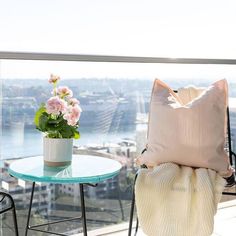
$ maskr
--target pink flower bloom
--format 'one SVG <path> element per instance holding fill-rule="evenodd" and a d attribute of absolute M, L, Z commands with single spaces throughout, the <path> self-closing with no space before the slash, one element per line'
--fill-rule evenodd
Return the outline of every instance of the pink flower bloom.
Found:
<path fill-rule="evenodd" d="M 59 79 L 60 81 L 60 77 L 56 75 L 51 74 L 50 77 L 49 81 L 48 79 L 49 83 L 53 83 L 54 85 Z"/>
<path fill-rule="evenodd" d="M 70 98 L 68 102 L 69 104 L 73 106 L 78 105 L 80 104 L 79 100 L 78 100 L 75 98 Z"/>
<path fill-rule="evenodd" d="M 75 125 L 76 125 L 80 117 L 82 111 L 79 105 L 74 105 L 76 106 L 70 106 L 67 108 L 67 112 L 66 113 L 63 117 L 66 121 L 67 120 L 68 125 L 74 126 Z"/>
<path fill-rule="evenodd" d="M 61 113 L 59 112 L 64 113 L 67 111 L 67 103 L 63 100 L 56 96 L 53 96 L 55 97 L 52 97 L 47 101 L 46 106 L 46 110 L 48 114 L 60 115 L 59 114 Z"/>
<path fill-rule="evenodd" d="M 77 124 L 77 120 L 73 119 L 68 119 L 67 121 L 68 125 L 73 126 L 75 126 Z"/>
<path fill-rule="evenodd" d="M 82 110 L 79 105 L 76 105 L 72 107 L 71 110 L 72 117 L 78 120 L 79 120 Z"/>
<path fill-rule="evenodd" d="M 64 87 L 58 87 L 56 91 L 59 96 L 63 98 L 66 97 L 72 97 L 73 95 L 72 89 L 71 91 L 67 86 L 62 86 Z"/>

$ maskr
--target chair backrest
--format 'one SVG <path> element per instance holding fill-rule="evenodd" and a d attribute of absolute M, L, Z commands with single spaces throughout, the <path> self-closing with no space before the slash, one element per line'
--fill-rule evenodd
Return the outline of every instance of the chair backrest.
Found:
<path fill-rule="evenodd" d="M 227 107 L 227 141 L 229 160 L 232 167 L 235 168 L 236 158 L 236 156 L 232 149 L 231 136 L 230 119 L 229 107 Z M 233 173 L 230 177 L 226 178 L 226 182 L 227 181 L 226 187 L 231 187 L 235 185 L 236 184 L 235 177 L 235 173 Z M 236 195 L 235 191 L 234 193 L 223 192 L 223 194 L 232 195 L 236 196 L 234 195 Z"/>
<path fill-rule="evenodd" d="M 235 166 L 235 155 L 232 149 L 231 138 L 231 133 L 230 122 L 230 118 L 229 107 L 227 107 L 227 135 L 228 141 L 227 139 L 229 156 L 230 164 L 233 166 Z"/>

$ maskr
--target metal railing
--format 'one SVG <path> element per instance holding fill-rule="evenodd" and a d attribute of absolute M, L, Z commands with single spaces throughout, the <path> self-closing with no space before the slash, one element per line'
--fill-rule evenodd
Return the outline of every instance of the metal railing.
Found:
<path fill-rule="evenodd" d="M 20 52 L 0 51 L 0 59 L 13 60 L 36 60 L 59 61 L 69 61 L 92 62 L 109 62 L 132 63 L 156 63 L 179 64 L 209 64 L 232 65 L 236 65 L 236 59 L 221 59 L 199 58 L 178 58 L 156 57 L 147 57 L 127 56 L 123 56 L 101 55 L 77 54 L 48 53 L 26 52 Z"/>

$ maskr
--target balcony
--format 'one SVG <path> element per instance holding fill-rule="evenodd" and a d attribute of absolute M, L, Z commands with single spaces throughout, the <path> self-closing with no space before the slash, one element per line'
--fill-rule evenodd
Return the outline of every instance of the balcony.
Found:
<path fill-rule="evenodd" d="M 81 139 L 75 143 L 74 152 L 83 154 L 88 153 L 118 159 L 123 166 L 120 177 L 101 183 L 97 189 L 85 188 L 89 235 L 126 235 L 128 224 L 133 179 L 136 171 L 134 159 L 141 151 L 145 145 L 145 137 L 147 129 L 147 116 L 152 84 L 157 72 L 155 68 L 158 64 L 158 71 L 174 88 L 192 83 L 203 86 L 208 84 L 220 75 L 229 78 L 230 90 L 230 108 L 233 148 L 236 148 L 236 110 L 235 106 L 236 88 L 235 80 L 236 76 L 235 60 L 181 58 L 179 59 L 135 57 L 125 57 L 53 54 L 15 53 L 4 52 L 0 54 L 2 95 L 3 99 L 2 106 L 2 164 L 1 169 L 2 187 L 13 195 L 17 206 L 20 232 L 24 233 L 25 221 L 31 188 L 31 183 L 10 178 L 6 172 L 9 163 L 18 158 L 42 154 L 41 134 L 36 131 L 33 125 L 33 119 L 35 111 L 41 102 L 50 94 L 50 90 L 46 83 L 48 67 L 54 69 L 66 65 L 64 83 L 69 85 L 76 89 L 78 98 L 84 111 L 81 117 Z M 76 216 L 80 213 L 78 185 L 49 185 L 37 183 L 36 188 L 36 198 L 33 204 L 34 218 L 33 223 L 43 223 L 51 219 L 62 219 L 63 217 Z M 233 226 L 235 214 L 235 200 L 229 201 L 234 198 L 223 198 L 225 202 L 220 204 L 215 223 L 215 235 L 228 235 Z M 97 63 L 105 63 L 100 66 L 104 70 L 111 66 L 111 72 L 122 71 L 123 75 L 130 74 L 127 78 L 114 78 L 114 74 L 107 78 L 101 77 L 96 79 L 96 69 L 89 79 L 83 77 L 77 67 L 83 67 L 87 62 L 86 69 L 92 71 L 97 67 Z M 58 232 L 63 230 L 70 235 L 81 235 L 78 222 L 73 222 L 70 226 L 66 224 L 54 227 Z M 3 236 L 12 234 L 10 218 L 8 214 L 3 220 L 2 230 Z M 29 64 L 33 66 L 35 74 L 40 73 L 42 77 L 36 78 L 30 74 L 24 74 L 28 79 L 19 77 L 21 69 L 26 72 Z M 183 71 L 183 79 L 176 78 L 170 79 L 176 71 L 180 78 Z M 153 71 L 144 78 L 140 78 L 139 72 L 143 77 L 146 70 Z M 206 75 L 197 73 L 202 70 L 207 71 Z M 197 74 L 196 78 L 191 78 L 191 74 Z M 10 72 L 9 68 L 14 68 L 14 73 Z M 129 62 L 130 68 L 126 67 Z"/>
<path fill-rule="evenodd" d="M 144 1 L 126 0 L 112 1 L 108 0 L 92 1 L 73 0 L 9 1 L 1 1 L 0 14 L 0 125 L 0 189 L 11 193 L 15 200 L 21 236 L 24 233 L 32 183 L 15 179 L 7 174 L 7 169 L 10 162 L 18 159 L 42 154 L 42 134 L 36 131 L 33 121 L 35 112 L 39 106 L 52 92 L 46 81 L 51 73 L 59 74 L 65 80 L 62 84 L 71 86 L 80 100 L 83 111 L 80 126 L 81 139 L 74 142 L 74 153 L 97 155 L 118 160 L 123 166 L 120 175 L 116 178 L 103 182 L 96 188 L 85 187 L 85 198 L 89 218 L 88 223 L 89 235 L 126 235 L 127 231 L 133 180 L 137 169 L 133 160 L 145 148 L 147 129 L 147 119 L 152 83 L 157 76 L 175 88 L 191 84 L 205 86 L 218 79 L 226 78 L 229 83 L 231 130 L 232 128 L 232 147 L 236 152 L 236 64 L 235 1 L 164 1 L 152 0 Z M 44 223 L 50 220 L 59 220 L 63 218 L 80 214 L 79 189 L 76 185 L 36 183 L 32 223 Z M 215 235 L 234 235 L 230 230 L 234 228 L 235 202 L 233 197 L 223 197 L 216 219 Z M 0 217 L 0 236 L 9 236 L 13 235 L 10 213 Z M 72 221 L 72 224 L 55 225 L 53 229 L 73 235 L 81 233 L 81 224 Z M 43 236 L 40 232 L 34 236 Z"/>
<path fill-rule="evenodd" d="M 232 235 L 233 233 L 234 226 L 236 222 L 235 218 L 236 216 L 236 200 L 232 200 L 227 202 L 221 203 L 219 204 L 218 211 L 215 217 L 215 223 L 214 232 L 211 236 L 225 236 Z M 123 223 L 115 226 L 112 226 L 97 230 L 91 231 L 89 233 L 90 236 L 100 236 L 104 235 L 109 236 L 120 236 L 127 235 L 128 233 L 127 229 L 128 225 L 127 223 Z M 141 231 L 143 230 L 139 229 L 138 234 L 140 236 L 147 236 Z M 82 234 L 76 234 L 72 236 L 82 236 Z"/>

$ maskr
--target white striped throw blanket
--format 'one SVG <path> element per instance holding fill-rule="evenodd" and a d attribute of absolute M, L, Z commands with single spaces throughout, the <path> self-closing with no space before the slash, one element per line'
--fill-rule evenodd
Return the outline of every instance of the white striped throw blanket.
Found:
<path fill-rule="evenodd" d="M 213 170 L 201 168 L 195 169 L 189 167 L 177 165 L 173 163 L 167 163 L 157 166 L 153 169 L 141 169 L 138 175 L 135 186 L 135 191 L 137 212 L 141 228 L 146 235 L 151 236 L 209 236 L 212 234 L 214 226 L 214 216 L 217 210 L 217 205 L 220 200 L 223 189 L 224 189 L 225 181 L 222 177 Z"/>

